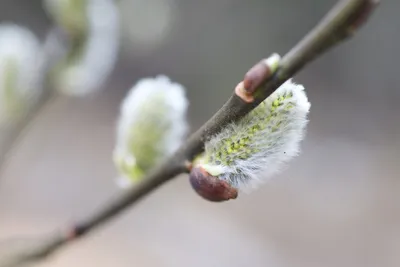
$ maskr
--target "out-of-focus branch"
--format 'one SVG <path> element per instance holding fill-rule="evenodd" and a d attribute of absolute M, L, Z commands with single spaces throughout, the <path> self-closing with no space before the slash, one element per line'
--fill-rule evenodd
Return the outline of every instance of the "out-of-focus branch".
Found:
<path fill-rule="evenodd" d="M 101 209 L 84 221 L 70 228 L 63 234 L 50 235 L 46 242 L 40 241 L 26 250 L 14 251 L 12 259 L 2 263 L 6 258 L 0 259 L 0 267 L 14 267 L 35 260 L 39 260 L 44 258 L 71 241 L 83 236 L 113 218 L 126 208 L 136 203 L 143 197 L 147 195 L 164 183 L 178 175 L 188 170 L 186 163 L 203 150 L 204 141 L 209 137 L 217 133 L 230 122 L 238 120 L 254 108 L 286 81 L 314 59 L 342 41 L 348 39 L 366 20 L 378 2 L 377 0 L 343 0 L 338 3 L 309 34 L 304 37 L 299 43 L 282 58 L 280 65 L 275 73 L 262 82 L 252 93 L 253 101 L 246 101 L 235 92 L 220 110 L 196 132 L 192 135 L 178 151 L 161 165 L 157 167 L 145 177 L 141 183 L 111 200 Z"/>
<path fill-rule="evenodd" d="M 38 68 L 38 72 L 41 76 L 41 89 L 42 91 L 39 97 L 27 110 L 23 115 L 15 121 L 11 123 L 4 129 L 0 133 L 0 172 L 10 156 L 14 147 L 18 146 L 19 142 L 24 136 L 30 126 L 34 124 L 35 120 L 45 107 L 46 108 L 53 98 L 54 99 L 57 94 L 52 86 L 52 82 L 51 79 L 54 79 L 54 73 L 61 64 L 74 60 L 81 51 L 85 38 L 82 33 L 76 36 L 69 34 L 65 30 L 58 26 L 52 26 L 48 32 L 45 39 L 41 50 L 40 61 L 37 62 Z"/>
<path fill-rule="evenodd" d="M 6 162 L 11 153 L 13 148 L 18 145 L 20 139 L 23 138 L 25 132 L 34 122 L 40 112 L 46 107 L 48 102 L 50 102 L 54 95 L 54 90 L 51 90 L 47 82 L 48 77 L 48 73 L 51 68 L 63 55 L 64 51 L 62 47 L 65 39 L 64 35 L 59 28 L 53 26 L 49 31 L 43 44 L 41 52 L 40 61 L 38 64 L 38 72 L 41 76 L 41 93 L 39 97 L 27 110 L 20 118 L 10 124 L 0 132 L 0 171 Z"/>
<path fill-rule="evenodd" d="M 33 107 L 29 109 L 27 113 L 21 118 L 18 119 L 18 121 L 12 123 L 12 125 L 7 125 L 7 129 L 2 129 L 0 136 L 0 173 L 2 168 L 6 163 L 11 154 L 13 148 L 16 147 L 20 140 L 24 135 L 26 131 L 40 112 L 52 98 L 52 92 L 47 90 L 42 93 L 39 100 L 35 103 Z"/>
<path fill-rule="evenodd" d="M 23 115 L 5 127 L 0 132 L 0 171 L 11 154 L 14 147 L 18 146 L 19 142 L 24 136 L 29 127 L 34 123 L 39 114 L 57 94 L 53 84 L 58 71 L 75 60 L 80 57 L 87 41 L 88 31 L 88 25 L 80 21 L 77 24 L 75 19 L 71 24 L 63 24 L 51 15 L 49 18 L 53 23 L 47 34 L 41 49 L 39 60 L 37 63 L 37 72 L 40 73 L 41 85 L 41 93 L 39 97 L 26 111 Z M 80 20 L 85 20 L 85 9 L 80 6 L 78 8 L 78 12 L 72 12 Z"/>

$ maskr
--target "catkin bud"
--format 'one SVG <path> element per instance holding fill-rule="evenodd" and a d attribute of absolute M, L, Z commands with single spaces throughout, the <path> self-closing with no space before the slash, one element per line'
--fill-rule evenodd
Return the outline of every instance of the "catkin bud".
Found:
<path fill-rule="evenodd" d="M 303 87 L 289 80 L 282 85 L 270 96 L 248 114 L 236 123 L 232 123 L 205 143 L 205 152 L 195 159 L 190 176 L 190 181 L 194 189 L 203 197 L 212 201 L 223 201 L 238 197 L 234 190 L 247 190 L 256 186 L 265 178 L 277 172 L 287 162 L 299 153 L 299 143 L 303 138 L 307 122 L 307 116 L 310 106 Z"/>
<path fill-rule="evenodd" d="M 74 36 L 83 35 L 87 28 L 87 10 L 86 10 L 89 0 L 43 0 L 43 5 L 45 9 L 59 27 L 63 29 L 69 36 Z"/>
<path fill-rule="evenodd" d="M 186 120 L 186 113 L 188 105 L 183 85 L 171 82 L 166 76 L 158 76 L 155 78 L 145 78 L 139 81 L 130 91 L 122 103 L 117 132 L 117 143 L 114 152 L 114 161 L 122 177 L 120 181 L 125 185 L 140 179 L 149 169 L 177 150 L 187 132 L 188 128 Z"/>
<path fill-rule="evenodd" d="M 65 57 L 55 67 L 53 81 L 56 89 L 68 95 L 80 96 L 92 93 L 100 89 L 110 75 L 114 67 L 117 60 L 119 45 L 119 12 L 114 0 L 45 0 L 45 6 L 49 13 L 57 24 L 66 32 L 69 38 L 69 48 L 65 53 Z"/>
<path fill-rule="evenodd" d="M 0 26 L 0 128 L 9 123 L 19 118 L 23 114 L 33 105 L 39 97 L 41 92 L 40 81 L 40 74 L 37 69 L 40 59 L 40 45 L 38 40 L 34 34 L 27 29 L 17 25 L 9 23 L 2 23 Z"/>

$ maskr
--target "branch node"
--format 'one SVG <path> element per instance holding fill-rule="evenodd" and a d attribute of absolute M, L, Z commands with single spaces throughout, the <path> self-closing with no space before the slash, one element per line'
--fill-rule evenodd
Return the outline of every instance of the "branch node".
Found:
<path fill-rule="evenodd" d="M 254 102 L 254 98 L 252 94 L 247 91 L 244 86 L 244 82 L 242 80 L 235 88 L 235 94 L 239 97 L 245 102 L 247 103 L 251 103 Z"/>
<path fill-rule="evenodd" d="M 187 160 L 186 160 L 184 164 L 185 166 L 185 170 L 186 168 L 187 173 L 190 173 L 193 167 L 193 163 L 191 161 Z"/>

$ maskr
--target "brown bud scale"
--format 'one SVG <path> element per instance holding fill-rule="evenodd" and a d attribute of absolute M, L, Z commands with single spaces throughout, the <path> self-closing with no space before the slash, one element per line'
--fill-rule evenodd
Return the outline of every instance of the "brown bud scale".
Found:
<path fill-rule="evenodd" d="M 245 74 L 243 82 L 244 88 L 249 94 L 254 94 L 254 93 L 258 87 L 270 77 L 272 73 L 270 68 L 269 66 L 265 64 L 264 60 L 261 61 L 255 65 Z"/>
<path fill-rule="evenodd" d="M 190 182 L 194 190 L 203 198 L 213 202 L 219 202 L 226 201 L 230 199 L 234 199 L 238 197 L 238 192 L 236 188 L 232 187 L 228 182 L 221 180 L 216 177 L 211 175 L 201 167 L 196 167 L 192 169 L 189 178 Z"/>

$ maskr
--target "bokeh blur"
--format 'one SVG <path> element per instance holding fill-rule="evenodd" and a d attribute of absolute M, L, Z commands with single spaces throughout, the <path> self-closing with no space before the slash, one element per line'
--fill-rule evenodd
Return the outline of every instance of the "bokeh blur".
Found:
<path fill-rule="evenodd" d="M 400 1 L 388 0 L 383 2 L 369 21 L 356 36 L 309 65 L 294 80 L 304 84 L 312 105 L 307 136 L 302 145 L 302 155 L 291 162 L 287 169 L 252 194 L 240 196 L 238 200 L 220 204 L 208 203 L 193 193 L 185 176 L 179 177 L 147 197 L 136 206 L 82 240 L 67 247 L 47 260 L 36 265 L 44 267 L 88 266 L 107 267 L 143 266 L 150 267 L 204 266 L 337 267 L 400 266 L 400 122 L 400 76 L 398 70 L 400 40 L 398 15 Z M 11 156 L 0 172 L 0 239 L 16 236 L 35 236 L 52 231 L 93 213 L 120 190 L 115 183 L 116 172 L 112 159 L 119 105 L 129 88 L 140 78 L 164 74 L 185 86 L 190 100 L 189 117 L 193 132 L 223 104 L 250 66 L 273 52 L 284 54 L 329 10 L 336 0 L 220 0 L 216 1 L 160 0 L 121 0 L 119 4 L 121 24 L 120 32 L 121 46 L 116 67 L 99 92 L 83 97 L 71 97 L 60 95 L 46 105 L 32 125 L 14 148 Z M 12 21 L 30 28 L 42 41 L 52 26 L 40 0 L 2 0 L 0 4 L 0 22 Z"/>

